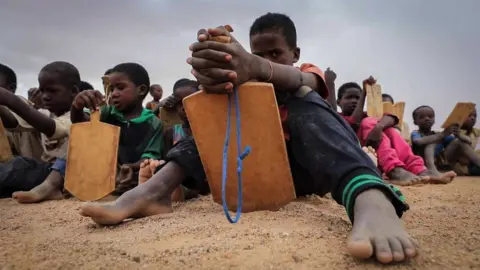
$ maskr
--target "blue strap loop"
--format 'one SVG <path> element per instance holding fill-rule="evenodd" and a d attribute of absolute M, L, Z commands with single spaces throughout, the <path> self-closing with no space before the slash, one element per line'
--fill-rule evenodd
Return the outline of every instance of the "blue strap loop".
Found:
<path fill-rule="evenodd" d="M 237 223 L 240 218 L 243 204 L 242 191 L 242 179 L 243 161 L 248 155 L 251 151 L 250 146 L 246 146 L 244 151 L 242 153 L 241 144 L 240 110 L 239 105 L 238 90 L 234 89 L 233 93 L 228 93 L 228 104 L 227 127 L 223 153 L 222 180 L 222 203 L 224 212 L 227 218 L 230 223 Z M 231 123 L 231 117 L 232 97 L 233 95 L 236 117 L 236 126 L 237 148 L 238 155 L 237 158 L 237 171 L 238 183 L 237 206 L 236 215 L 234 219 L 232 219 L 227 206 L 226 197 L 226 188 L 228 157 L 228 151 L 230 139 Z"/>

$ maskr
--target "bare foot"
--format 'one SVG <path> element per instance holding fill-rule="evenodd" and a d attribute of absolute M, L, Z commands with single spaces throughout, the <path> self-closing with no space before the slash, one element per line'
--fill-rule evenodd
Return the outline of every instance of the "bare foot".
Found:
<path fill-rule="evenodd" d="M 454 171 L 449 171 L 445 173 L 441 173 L 436 169 L 432 169 L 419 174 L 422 175 L 430 177 L 428 183 L 435 184 L 447 184 L 453 181 L 453 180 L 457 175 Z"/>
<path fill-rule="evenodd" d="M 383 192 L 375 189 L 371 189 L 360 194 L 356 199 L 354 209 L 354 222 L 352 230 L 347 246 L 349 253 L 356 258 L 365 259 L 369 258 L 373 256 L 381 263 L 387 263 L 403 261 L 415 257 L 418 253 L 418 244 L 405 230 L 400 219 L 399 219 L 393 206 Z"/>
<path fill-rule="evenodd" d="M 115 201 L 107 203 L 86 203 L 81 206 L 80 214 L 85 217 L 90 217 L 95 222 L 102 225 L 113 225 L 121 223 L 124 220 L 130 218 L 137 218 L 173 212 L 170 196 L 158 199 L 149 189 L 148 185 L 144 184 L 126 192 Z"/>
<path fill-rule="evenodd" d="M 419 184 L 424 184 L 428 182 L 429 180 L 429 176 L 416 175 L 400 167 L 398 167 L 387 173 L 387 175 L 389 179 L 388 181 L 389 183 L 401 186 L 409 186 Z"/>
<path fill-rule="evenodd" d="M 362 150 L 371 158 L 375 165 L 376 166 L 378 166 L 378 158 L 375 149 L 369 146 L 370 147 L 362 147 Z"/>
<path fill-rule="evenodd" d="M 59 200 L 63 198 L 62 190 L 57 187 L 54 183 L 62 182 L 63 178 L 58 172 L 52 171 L 48 177 L 43 183 L 29 191 L 25 192 L 26 191 L 14 192 L 11 197 L 16 200 L 20 203 L 36 203 L 47 200 Z"/>
<path fill-rule="evenodd" d="M 141 184 L 147 181 L 152 177 L 156 170 L 158 166 L 165 164 L 165 161 L 161 160 L 150 159 L 146 159 L 141 163 L 139 173 L 139 184 Z"/>

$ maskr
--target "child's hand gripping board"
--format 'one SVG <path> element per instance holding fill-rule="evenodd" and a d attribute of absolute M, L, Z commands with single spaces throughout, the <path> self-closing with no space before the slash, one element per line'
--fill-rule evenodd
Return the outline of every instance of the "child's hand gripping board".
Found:
<path fill-rule="evenodd" d="M 445 121 L 442 126 L 444 129 L 449 127 L 454 124 L 461 126 L 472 112 L 475 110 L 475 105 L 474 103 L 466 102 L 458 102 L 449 116 Z"/>
<path fill-rule="evenodd" d="M 398 127 L 401 129 L 403 126 L 403 122 L 405 106 L 405 102 L 398 102 L 394 104 L 393 104 L 389 102 L 383 102 L 383 113 L 386 113 L 391 114 L 395 116 L 399 119 Z"/>
<path fill-rule="evenodd" d="M 10 144 L 8 140 L 7 133 L 4 127 L 2 120 L 0 118 L 0 163 L 5 162 L 10 160 L 14 157 L 13 156 Z"/>
<path fill-rule="evenodd" d="M 242 148 L 248 144 L 251 148 L 251 152 L 243 161 L 242 180 L 243 212 L 249 212 L 259 210 L 277 210 L 292 201 L 296 196 L 288 160 L 283 132 L 273 86 L 266 83 L 246 83 L 238 87 L 237 92 L 241 115 L 241 131 Z M 222 160 L 224 143 L 227 124 L 228 100 L 227 95 L 219 95 L 207 94 L 201 91 L 184 99 L 183 102 L 214 200 L 217 203 L 222 204 Z M 237 159 L 238 153 L 236 143 L 230 143 L 228 151 L 228 166 L 226 190 L 226 201 L 229 209 L 235 211 L 237 207 Z M 230 142 L 236 142 L 236 121 L 231 121 Z M 231 119 L 235 119 L 235 108 L 231 109 Z M 232 99 L 232 108 L 234 108 L 234 100 Z"/>
<path fill-rule="evenodd" d="M 382 117 L 384 112 L 383 111 L 382 91 L 381 86 L 377 84 L 372 84 L 374 85 L 368 85 L 366 86 L 367 104 L 367 114 L 369 117 L 373 117 L 378 119 Z"/>
<path fill-rule="evenodd" d="M 120 127 L 107 124 L 100 122 L 100 111 L 95 111 L 91 113 L 90 122 L 77 123 L 71 126 L 67 159 L 65 182 L 65 188 L 75 197 L 83 201 L 93 201 L 101 199 L 114 191 L 117 169 L 117 158 L 120 133 Z"/>

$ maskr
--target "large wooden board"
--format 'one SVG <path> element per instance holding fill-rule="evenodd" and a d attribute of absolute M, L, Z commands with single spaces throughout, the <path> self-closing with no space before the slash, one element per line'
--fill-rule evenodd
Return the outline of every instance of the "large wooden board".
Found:
<path fill-rule="evenodd" d="M 377 84 L 373 84 L 375 85 L 367 85 L 366 89 L 367 95 L 367 115 L 371 117 L 380 118 L 383 116 L 383 108 L 382 91 L 381 86 Z"/>
<path fill-rule="evenodd" d="M 401 130 L 403 127 L 403 123 L 405 106 L 405 102 L 398 102 L 394 104 L 393 104 L 389 102 L 383 102 L 383 113 L 388 113 L 396 116 L 399 120 L 398 126 Z"/>
<path fill-rule="evenodd" d="M 100 112 L 96 111 L 91 113 L 91 121 L 82 123 L 72 124 L 70 132 L 65 181 L 65 188 L 75 197 L 83 201 L 93 201 L 101 199 L 115 190 L 115 184 L 117 169 L 117 161 L 118 147 L 120 132 L 120 127 L 115 126 L 99 122 Z"/>
<path fill-rule="evenodd" d="M 0 162 L 5 162 L 11 160 L 13 157 L 11 146 L 8 140 L 7 134 L 2 121 L 0 118 Z"/>
<path fill-rule="evenodd" d="M 272 84 L 262 83 L 247 83 L 240 86 L 238 90 L 241 118 L 242 149 L 249 144 L 252 152 L 243 160 L 243 172 L 242 176 L 243 184 L 243 207 L 242 212 L 247 212 L 259 210 L 276 210 L 292 201 L 296 197 L 277 105 Z M 222 163 L 223 149 L 226 131 L 228 97 L 224 95 L 217 95 L 207 94 L 200 91 L 184 99 L 183 102 L 203 165 L 206 173 L 214 201 L 221 204 L 222 172 Z M 237 204 L 237 156 L 235 110 L 232 103 L 230 142 L 228 154 L 228 175 L 226 189 L 227 205 L 230 210 L 236 210 Z"/>
<path fill-rule="evenodd" d="M 475 104 L 470 102 L 458 102 L 447 119 L 445 121 L 442 126 L 442 128 L 446 128 L 454 124 L 462 125 L 468 117 L 475 109 Z"/>

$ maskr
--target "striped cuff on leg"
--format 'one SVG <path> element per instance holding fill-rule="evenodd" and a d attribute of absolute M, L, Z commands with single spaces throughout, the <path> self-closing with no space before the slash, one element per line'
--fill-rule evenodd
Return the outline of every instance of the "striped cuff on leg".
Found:
<path fill-rule="evenodd" d="M 354 206 L 356 198 L 359 194 L 367 190 L 372 188 L 381 190 L 388 196 L 396 210 L 397 215 L 401 217 L 403 213 L 409 209 L 409 205 L 405 202 L 405 198 L 404 196 L 397 187 L 384 183 L 382 179 L 373 175 L 363 174 L 355 177 L 348 183 L 343 191 L 342 198 L 342 203 L 346 210 L 348 216 L 353 225 L 354 219 Z"/>

